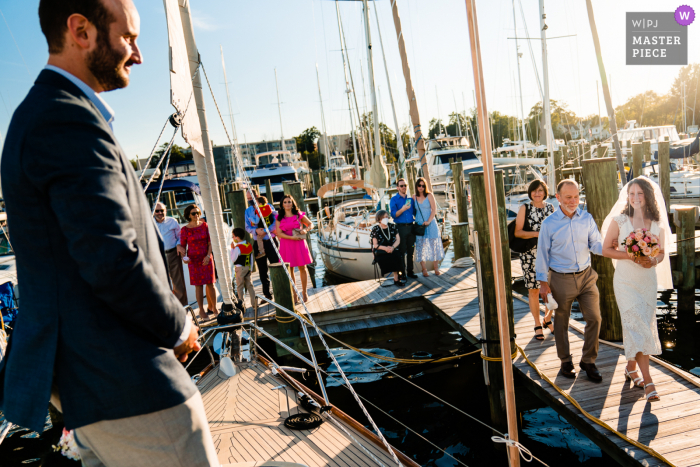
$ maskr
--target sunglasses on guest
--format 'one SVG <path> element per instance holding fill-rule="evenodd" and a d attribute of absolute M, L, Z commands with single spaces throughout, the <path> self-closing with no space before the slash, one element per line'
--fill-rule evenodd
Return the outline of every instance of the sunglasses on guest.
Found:
<path fill-rule="evenodd" d="M 158 210 L 155 210 L 155 213 L 162 213 L 166 212 L 162 209 Z"/>

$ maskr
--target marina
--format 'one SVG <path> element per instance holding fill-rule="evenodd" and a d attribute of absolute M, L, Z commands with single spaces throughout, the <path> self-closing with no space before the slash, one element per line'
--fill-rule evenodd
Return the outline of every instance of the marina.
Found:
<path fill-rule="evenodd" d="M 92 33 L 106 26 L 67 0 L 60 14 L 46 16 L 49 0 L 40 0 L 39 15 L 49 46 L 49 63 L 26 98 L 37 106 L 69 110 L 77 104 L 88 117 L 75 120 L 99 136 L 78 133 L 79 124 L 65 126 L 55 153 L 64 158 L 70 145 L 83 166 L 43 173 L 52 163 L 44 149 L 23 143 L 40 129 L 27 105 L 18 107 L 3 150 L 4 211 L 0 211 L 0 404 L 0 464 L 58 467 L 66 465 L 166 465 L 291 467 L 543 465 L 700 467 L 700 351 L 697 342 L 700 278 L 700 136 L 686 99 L 686 81 L 700 83 L 700 65 L 685 65 L 668 94 L 680 93 L 672 124 L 655 103 L 644 126 L 645 90 L 639 121 L 614 109 L 591 0 L 586 2 L 589 23 L 607 114 L 581 118 L 550 97 L 545 0 L 538 1 L 539 38 L 518 30 L 515 0 L 512 6 L 518 93 L 513 75 L 514 118 L 494 110 L 489 76 L 501 76 L 481 63 L 494 49 L 479 33 L 476 1 L 465 0 L 462 48 L 470 57 L 473 107 L 460 113 L 453 90 L 454 111 L 447 126 L 440 118 L 438 85 L 434 87 L 438 118 L 425 118 L 425 67 L 416 67 L 416 41 L 405 34 L 399 10 L 411 21 L 411 6 L 393 0 L 380 21 L 379 3 L 363 0 L 343 5 L 334 1 L 335 18 L 324 24 L 322 53 L 327 57 L 326 24 L 338 33 L 343 70 L 342 110 L 326 62 L 324 68 L 331 97 L 325 95 L 314 28 L 316 94 L 309 100 L 288 68 L 278 77 L 278 68 L 236 52 L 236 81 L 266 66 L 265 77 L 275 78 L 276 110 L 256 124 L 255 144 L 239 140 L 221 43 L 221 70 L 201 57 L 213 30 L 187 0 L 163 0 L 161 70 L 168 78 L 170 112 L 147 159 L 130 159 L 117 141 L 113 112 L 98 93 L 128 87 L 130 66 L 141 64 L 137 10 L 129 0 L 93 5 L 123 29 L 124 57 L 110 72 L 125 72 L 121 81 L 104 78 L 110 66 L 95 67 L 96 51 L 108 62 L 123 53 Z M 280 85 L 296 107 L 301 100 L 319 104 L 321 122 L 286 140 Z M 519 40 L 527 40 L 538 92 L 529 117 L 525 111 Z M 309 51 L 271 27 L 262 27 L 269 39 Z M 94 201 L 94 213 L 66 216 L 84 199 Z M 60 123 L 55 112 L 38 112 L 52 132 Z M 400 62 L 405 93 L 391 91 Z M 387 50 L 398 55 L 387 60 L 381 28 L 391 25 Z M 541 41 L 541 80 L 531 41 Z M 294 132 L 308 114 L 291 108 Z M 75 25 L 84 20 L 90 34 L 75 34 Z M 52 20 L 59 32 L 51 39 L 45 29 Z M 328 134 L 340 122 L 348 135 Z M 87 439 L 107 426 L 109 437 Z M 58 226 L 54 237 L 43 239 L 51 224 Z M 360 67 L 357 92 L 351 65 Z M 255 109 L 266 107 L 263 96 L 255 96 Z M 503 30 L 487 18 L 484 30 Z M 249 30 L 251 52 L 259 39 Z M 217 96 L 223 84 L 227 108 Z M 682 101 L 682 125 L 675 122 Z M 382 91 L 391 104 L 382 108 Z"/>

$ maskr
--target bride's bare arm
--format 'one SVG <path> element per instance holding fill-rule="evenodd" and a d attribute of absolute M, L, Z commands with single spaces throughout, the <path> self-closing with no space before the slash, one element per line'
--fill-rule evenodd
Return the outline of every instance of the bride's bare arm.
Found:
<path fill-rule="evenodd" d="M 663 229 L 660 231 L 659 238 L 660 251 L 657 256 L 651 259 L 651 262 L 654 266 L 662 262 L 665 258 L 665 253 L 664 249 L 665 241 L 665 232 Z"/>
<path fill-rule="evenodd" d="M 607 231 L 606 236 L 603 242 L 602 255 L 609 258 L 619 260 L 630 260 L 630 257 L 626 251 L 620 251 L 614 244 L 619 235 L 619 226 L 616 221 L 612 221 Z M 624 248 L 624 244 L 619 247 Z"/>

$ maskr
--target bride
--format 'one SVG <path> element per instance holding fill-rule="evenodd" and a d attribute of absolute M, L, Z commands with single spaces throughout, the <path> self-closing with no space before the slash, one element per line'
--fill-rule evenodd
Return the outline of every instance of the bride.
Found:
<path fill-rule="evenodd" d="M 661 346 L 658 335 L 656 317 L 657 289 L 669 289 L 673 287 L 669 261 L 664 261 L 671 237 L 664 199 L 659 186 L 644 176 L 640 176 L 627 183 L 621 191 L 617 202 L 605 220 L 602 227 L 603 245 L 603 256 L 611 258 L 616 268 L 613 281 L 614 290 L 622 322 L 625 356 L 628 362 L 625 372 L 625 380 L 633 380 L 634 386 L 644 389 L 646 399 L 652 402 L 660 400 L 649 371 L 649 355 L 661 355 Z M 625 241 L 631 232 L 643 227 L 659 238 L 660 253 L 655 257 L 643 256 L 637 259 L 626 251 Z M 614 245 L 614 239 L 620 246 L 618 250 Z"/>

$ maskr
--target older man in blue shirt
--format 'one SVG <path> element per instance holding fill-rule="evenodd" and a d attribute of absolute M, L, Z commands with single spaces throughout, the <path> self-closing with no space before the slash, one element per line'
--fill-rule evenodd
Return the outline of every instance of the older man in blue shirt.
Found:
<path fill-rule="evenodd" d="M 536 277 L 540 284 L 540 296 L 547 303 L 547 296 L 550 292 L 559 307 L 555 310 L 554 331 L 558 356 L 561 361 L 560 375 L 567 377 L 576 377 L 568 337 L 568 324 L 573 301 L 577 300 L 586 323 L 580 368 L 585 371 L 590 379 L 597 382 L 602 380 L 602 376 L 594 364 L 598 353 L 598 341 L 601 319 L 599 304 L 599 293 L 596 283 L 598 275 L 591 267 L 590 253 L 602 255 L 602 240 L 601 235 L 591 214 L 578 208 L 579 202 L 579 186 L 574 180 L 566 179 L 558 183 L 556 196 L 560 204 L 560 208 L 542 222 L 538 240 L 536 264 Z"/>
<path fill-rule="evenodd" d="M 258 198 L 260 194 L 253 188 L 246 191 L 246 195 L 249 206 L 245 209 L 245 230 L 251 235 L 253 242 L 255 261 L 258 267 L 259 277 L 261 281 L 263 295 L 270 300 L 272 299 L 268 267 L 268 263 L 273 264 L 280 262 L 272 242 L 279 248 L 279 244 L 274 234 L 276 227 L 276 219 L 277 213 L 272 206 L 272 213 L 267 219 L 261 216 L 256 209 L 253 197 Z M 257 240 L 262 237 L 263 249 L 265 251 L 260 251 Z M 265 232 L 264 224 L 268 228 L 270 235 Z"/>
<path fill-rule="evenodd" d="M 392 218 L 397 226 L 400 240 L 399 249 L 399 255 L 402 261 L 401 268 L 402 279 L 405 283 L 406 277 L 415 278 L 417 277 L 414 272 L 414 260 L 415 236 L 412 231 L 414 220 L 414 210 L 413 199 L 407 195 L 407 183 L 405 179 L 399 178 L 397 182 L 398 193 L 391 198 L 390 203 L 390 209 Z"/>

